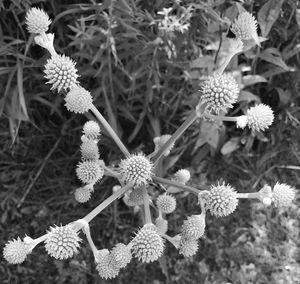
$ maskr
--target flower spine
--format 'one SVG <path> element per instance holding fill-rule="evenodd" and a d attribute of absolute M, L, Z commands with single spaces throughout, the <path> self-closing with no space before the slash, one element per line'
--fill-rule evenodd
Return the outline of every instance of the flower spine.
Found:
<path fill-rule="evenodd" d="M 51 90 L 57 89 L 59 93 L 62 90 L 66 91 L 71 88 L 78 83 L 77 80 L 78 76 L 76 66 L 75 68 L 75 63 L 72 59 L 67 56 L 63 55 L 56 55 L 48 59 L 45 68 L 44 73 L 46 73 L 45 78 L 49 80 L 47 83 L 52 85 Z"/>
<path fill-rule="evenodd" d="M 228 108 L 232 108 L 234 103 L 238 101 L 237 100 L 239 95 L 239 88 L 237 83 L 233 77 L 229 74 L 215 74 L 209 77 L 202 85 L 202 91 L 201 102 L 206 103 L 208 111 L 212 111 L 211 110 L 217 113 L 221 111 L 227 111 Z"/>
<path fill-rule="evenodd" d="M 126 184 L 130 182 L 133 183 L 133 186 L 136 187 L 147 184 L 151 180 L 153 165 L 151 161 L 143 154 L 139 153 L 141 154 L 134 154 L 123 160 L 121 162 L 119 165 L 119 169 L 122 182 Z"/>
<path fill-rule="evenodd" d="M 158 208 L 158 209 L 162 211 L 162 213 L 168 214 L 173 212 L 176 208 L 176 200 L 173 196 L 166 193 L 161 195 L 157 198 L 156 204 Z"/>
<path fill-rule="evenodd" d="M 43 33 L 47 31 L 51 22 L 48 15 L 43 9 L 37 8 L 34 7 L 29 10 L 26 15 L 26 21 L 27 29 L 29 33 L 39 34 Z"/>
<path fill-rule="evenodd" d="M 67 94 L 65 98 L 65 105 L 68 110 L 68 111 L 76 113 L 82 114 L 88 111 L 92 108 L 93 104 L 93 100 L 91 95 L 90 92 L 79 86 L 74 86 Z"/>
<path fill-rule="evenodd" d="M 146 224 L 140 229 L 132 241 L 132 249 L 134 256 L 143 262 L 148 263 L 158 260 L 158 258 L 162 256 L 164 249 L 164 243 L 163 238 L 158 234 L 157 230 L 153 224 Z"/>
<path fill-rule="evenodd" d="M 45 242 L 45 248 L 49 255 L 57 259 L 67 259 L 73 257 L 77 253 L 80 246 L 79 242 L 81 241 L 76 230 L 72 227 L 73 226 L 69 224 L 65 226 L 60 226 L 50 227 L 50 231 L 48 232 L 48 236 Z"/>

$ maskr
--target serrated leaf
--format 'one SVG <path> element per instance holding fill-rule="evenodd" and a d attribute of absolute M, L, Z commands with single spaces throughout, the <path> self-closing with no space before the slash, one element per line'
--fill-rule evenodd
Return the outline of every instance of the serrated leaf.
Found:
<path fill-rule="evenodd" d="M 239 148 L 239 144 L 240 138 L 238 137 L 234 137 L 232 138 L 223 145 L 221 149 L 221 153 L 224 155 L 227 155 L 235 151 Z"/>
<path fill-rule="evenodd" d="M 261 59 L 271 63 L 278 66 L 287 71 L 291 70 L 290 69 L 285 63 L 282 58 L 280 52 L 275 48 L 268 48 L 259 54 L 259 56 Z"/>
<path fill-rule="evenodd" d="M 268 35 L 273 25 L 276 21 L 279 15 L 281 7 L 284 2 L 284 0 L 269 0 L 269 1 L 265 3 L 259 11 L 257 16 L 261 31 L 262 36 L 265 37 Z"/>

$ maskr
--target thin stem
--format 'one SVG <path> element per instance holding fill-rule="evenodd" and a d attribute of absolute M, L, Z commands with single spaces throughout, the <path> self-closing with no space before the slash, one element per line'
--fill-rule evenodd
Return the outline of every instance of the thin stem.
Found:
<path fill-rule="evenodd" d="M 237 193 L 237 198 L 242 199 L 259 199 L 260 195 L 260 193 L 259 192 L 256 192 L 252 193 Z"/>
<path fill-rule="evenodd" d="M 86 221 L 88 223 L 95 217 L 103 210 L 114 201 L 120 197 L 127 191 L 132 187 L 132 184 L 128 184 L 126 185 L 116 192 L 109 197 L 100 204 L 93 210 L 83 218 L 82 219 Z"/>
<path fill-rule="evenodd" d="M 181 137 L 181 136 L 194 121 L 198 118 L 199 118 L 199 112 L 198 114 L 197 110 L 194 110 L 187 118 L 183 123 L 173 134 L 168 140 L 157 152 L 154 157 L 154 163 L 156 163 L 164 154 L 167 150 L 177 139 Z"/>
<path fill-rule="evenodd" d="M 110 135 L 125 156 L 129 157 L 130 155 L 129 151 L 127 149 L 118 136 L 106 120 L 101 114 L 98 110 L 94 105 L 92 105 L 91 110 L 96 117 L 104 128 Z"/>
<path fill-rule="evenodd" d="M 96 260 L 98 250 L 95 245 L 91 236 L 90 229 L 90 227 L 88 226 L 86 226 L 82 229 L 84 233 L 85 234 L 88 241 L 90 247 L 93 253 L 95 260 Z"/>
<path fill-rule="evenodd" d="M 205 117 L 210 118 L 215 120 L 230 121 L 236 122 L 237 121 L 237 117 L 223 116 L 214 115 L 207 113 L 206 112 Z"/>
<path fill-rule="evenodd" d="M 145 185 L 142 187 L 143 191 L 143 200 L 144 204 L 145 218 L 145 222 L 146 224 L 151 223 L 152 223 L 150 208 L 149 203 L 149 198 L 148 193 L 146 187 L 146 185 Z"/>
<path fill-rule="evenodd" d="M 179 188 L 185 191 L 187 191 L 194 194 L 198 195 L 201 191 L 202 190 L 209 190 L 209 187 L 205 186 L 199 186 L 199 187 L 201 190 L 198 189 L 193 187 L 181 184 L 175 181 L 170 180 L 163 178 L 155 176 L 153 176 L 152 179 L 155 182 L 165 184 Z"/>

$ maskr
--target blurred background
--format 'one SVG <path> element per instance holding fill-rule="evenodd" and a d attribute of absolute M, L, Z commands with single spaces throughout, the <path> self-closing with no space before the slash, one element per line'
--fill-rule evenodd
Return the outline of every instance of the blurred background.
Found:
<path fill-rule="evenodd" d="M 234 58 L 226 70 L 235 76 L 242 90 L 239 101 L 227 115 L 241 115 L 249 107 L 261 102 L 271 106 L 275 114 L 275 121 L 271 128 L 260 134 L 253 135 L 249 129 L 237 129 L 233 123 L 216 123 L 201 121 L 191 126 L 165 161 L 163 170 L 167 178 L 183 167 L 192 172 L 191 185 L 210 184 L 220 181 L 227 181 L 240 192 L 255 192 L 267 183 L 273 186 L 277 181 L 300 188 L 300 116 L 299 112 L 300 98 L 300 13 L 299 0 L 242 1 L 213 0 L 201 1 L 179 0 L 61 1 L 0 0 L 0 130 L 0 238 L 1 250 L 8 239 L 28 235 L 35 238 L 45 233 L 51 225 L 66 224 L 84 216 L 112 193 L 116 180 L 107 177 L 97 184 L 91 200 L 85 204 L 76 203 L 73 193 L 80 184 L 75 175 L 75 168 L 80 159 L 82 124 L 91 117 L 67 112 L 64 106 L 63 96 L 52 92 L 43 77 L 43 67 L 49 57 L 47 52 L 34 43 L 33 36 L 27 33 L 25 23 L 26 11 L 32 6 L 43 8 L 52 19 L 51 32 L 55 34 L 55 47 L 58 52 L 76 60 L 81 84 L 92 92 L 95 104 L 116 131 L 131 152 L 142 151 L 148 155 L 154 150 L 153 137 L 173 133 L 199 100 L 199 85 L 228 53 L 228 40 L 234 36 L 230 30 L 231 23 L 244 8 L 258 19 L 258 34 L 266 39 L 260 48 L 254 47 Z M 295 284 L 300 283 L 299 193 L 292 206 L 285 209 L 266 207 L 256 201 L 244 200 L 232 215 L 219 219 L 208 216 L 206 235 L 200 242 L 200 249 L 196 256 L 186 259 L 167 243 L 165 255 L 160 262 L 146 265 L 133 260 L 116 280 L 104 281 L 98 276 L 90 249 L 85 241 L 76 258 L 61 262 L 48 256 L 42 246 L 38 246 L 22 265 L 10 265 L 1 258 L 0 269 L 0 283 L 11 284 L 57 283 L 198 283 L 213 284 L 284 283 Z M 90 225 L 96 246 L 109 249 L 119 242 L 128 243 L 142 224 L 139 212 L 135 212 L 119 200 L 100 214 Z M 178 232 L 184 219 L 200 210 L 193 196 L 178 194 L 177 209 L 169 218 L 169 233 L 172 237 Z M 99 144 L 101 158 L 108 164 L 116 164 L 123 157 L 117 147 L 104 132 Z"/>

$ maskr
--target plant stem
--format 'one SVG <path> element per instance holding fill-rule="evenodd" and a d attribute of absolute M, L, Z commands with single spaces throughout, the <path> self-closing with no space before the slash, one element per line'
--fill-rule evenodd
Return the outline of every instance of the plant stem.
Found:
<path fill-rule="evenodd" d="M 202 190 L 209 190 L 209 187 L 207 186 L 200 186 L 200 190 L 196 188 L 182 184 L 178 183 L 179 182 L 174 181 L 159 177 L 155 176 L 153 176 L 152 179 L 154 182 L 161 183 L 176 187 L 194 194 L 198 195 L 201 191 Z"/>
<path fill-rule="evenodd" d="M 127 149 L 118 136 L 106 120 L 101 114 L 98 110 L 94 105 L 92 105 L 91 110 L 96 117 L 104 128 L 109 134 L 115 142 L 119 148 L 123 153 L 125 156 L 129 157 L 130 155 L 129 151 Z"/>
<path fill-rule="evenodd" d="M 152 223 L 150 208 L 149 203 L 149 198 L 148 193 L 146 187 L 146 185 L 143 185 L 142 190 L 143 188 L 143 200 L 144 204 L 145 218 L 145 222 L 146 224 L 151 223 Z"/>
<path fill-rule="evenodd" d="M 237 117 L 223 116 L 214 115 L 207 113 L 206 112 L 205 117 L 217 120 L 228 121 L 232 121 L 236 122 L 237 121 Z"/>
<path fill-rule="evenodd" d="M 168 140 L 157 152 L 154 157 L 154 163 L 155 163 L 163 156 L 166 151 L 177 139 L 181 137 L 181 136 L 194 121 L 198 118 L 199 118 L 199 112 L 198 114 L 197 110 L 194 110 L 187 118 L 183 123 L 173 134 Z"/>
<path fill-rule="evenodd" d="M 260 193 L 259 192 L 256 192 L 252 193 L 237 193 L 237 198 L 242 199 L 259 199 L 260 195 Z"/>
<path fill-rule="evenodd" d="M 94 256 L 95 260 L 97 260 L 97 254 L 98 250 L 95 245 L 91 236 L 90 229 L 90 228 L 91 227 L 87 226 L 82 229 L 84 233 L 85 234 L 89 244 Z"/>
<path fill-rule="evenodd" d="M 127 184 L 109 197 L 101 203 L 94 209 L 82 219 L 86 221 L 88 223 L 95 217 L 103 210 L 114 201 L 121 196 L 132 187 L 132 184 Z"/>

